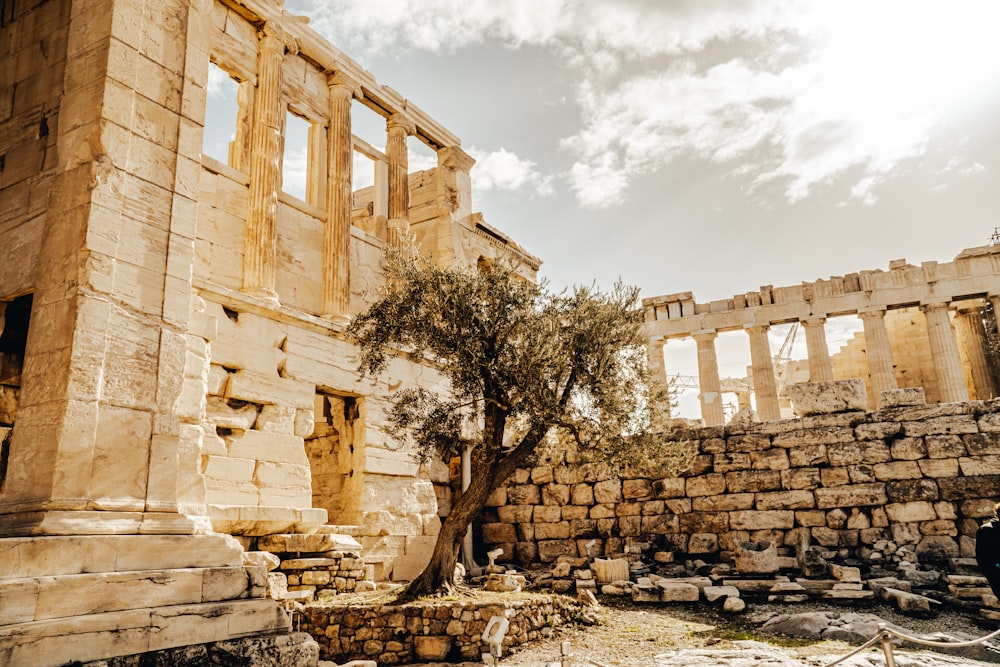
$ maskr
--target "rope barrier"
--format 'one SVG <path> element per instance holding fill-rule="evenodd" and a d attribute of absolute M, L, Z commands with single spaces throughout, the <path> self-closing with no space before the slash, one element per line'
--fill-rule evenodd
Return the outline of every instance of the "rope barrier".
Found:
<path fill-rule="evenodd" d="M 961 648 L 979 645 L 1000 636 L 1000 629 L 980 638 L 961 641 L 943 641 L 927 639 L 910 635 L 889 627 L 883 623 L 878 625 L 878 633 L 867 642 L 824 667 L 834 667 L 839 664 L 877 643 L 881 643 L 886 662 L 886 667 L 896 667 L 892 646 L 893 635 L 901 641 L 932 648 Z"/>
<path fill-rule="evenodd" d="M 996 637 L 1000 636 L 1000 629 L 997 630 L 979 639 L 951 642 L 930 640 L 907 635 L 884 625 L 879 624 L 880 631 L 884 631 L 897 637 L 902 640 L 921 645 L 931 647 L 942 647 L 955 648 L 968 647 L 984 643 Z"/>
<path fill-rule="evenodd" d="M 881 640 L 881 635 L 876 635 L 866 643 L 858 647 L 849 653 L 839 658 L 835 661 L 825 666 L 826 667 L 833 667 L 854 656 Z"/>

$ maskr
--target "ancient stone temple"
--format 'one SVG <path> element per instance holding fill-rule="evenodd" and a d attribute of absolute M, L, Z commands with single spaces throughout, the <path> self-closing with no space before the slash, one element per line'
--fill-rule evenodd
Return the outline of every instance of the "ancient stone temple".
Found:
<path fill-rule="evenodd" d="M 288 614 L 264 593 L 264 569 L 245 558 L 268 538 L 289 550 L 322 551 L 308 544 L 345 545 L 360 553 L 367 576 L 408 580 L 424 565 L 440 523 L 434 482 L 447 482 L 447 472 L 420 470 L 406 453 L 392 448 L 383 427 L 389 391 L 408 386 L 442 387 L 434 368 L 399 357 L 380 378 L 360 380 L 344 326 L 380 283 L 380 253 L 410 236 L 439 263 L 514 260 L 531 280 L 540 263 L 471 210 L 470 159 L 455 135 L 322 39 L 302 18 L 283 13 L 280 0 L 51 0 L 0 4 L 0 469 L 0 665 L 53 665 L 268 635 L 269 650 L 294 656 L 304 649 L 290 639 Z M 202 155 L 210 68 L 218 68 L 237 86 L 239 106 L 226 162 Z M 304 198 L 284 192 L 281 165 L 285 123 L 290 113 L 308 123 L 307 185 Z M 352 112 L 361 105 L 385 118 L 384 150 L 352 134 Z M 407 140 L 421 142 L 438 156 L 436 168 L 409 171 Z M 376 166 L 374 185 L 355 189 L 351 163 L 359 152 Z"/>
<path fill-rule="evenodd" d="M 1000 306 L 1000 246 L 993 245 L 962 250 L 951 263 L 924 262 L 918 267 L 901 260 L 891 262 L 888 270 L 870 270 L 784 287 L 764 286 L 759 290 L 708 303 L 696 303 L 690 291 L 644 299 L 651 366 L 665 382 L 663 346 L 667 340 L 693 338 L 697 345 L 699 392 L 703 420 L 707 426 L 720 426 L 724 420 L 722 393 L 733 391 L 754 394 L 757 414 L 762 421 L 782 419 L 778 383 L 766 331 L 773 326 L 792 322 L 804 329 L 809 362 L 791 382 L 821 382 L 859 377 L 865 380 L 870 410 L 884 407 L 883 392 L 904 388 L 922 388 L 929 404 L 991 399 L 1000 395 L 989 359 L 987 336 L 996 331 L 994 310 Z M 720 332 L 746 331 L 752 365 L 744 387 L 727 387 L 720 377 L 715 344 Z M 842 351 L 831 355 L 824 330 L 829 318 L 856 314 L 864 328 Z"/>

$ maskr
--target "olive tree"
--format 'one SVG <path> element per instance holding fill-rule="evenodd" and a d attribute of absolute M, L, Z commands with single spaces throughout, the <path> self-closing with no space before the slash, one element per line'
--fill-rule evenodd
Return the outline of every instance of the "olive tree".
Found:
<path fill-rule="evenodd" d="M 361 347 L 360 372 L 375 375 L 386 368 L 389 355 L 405 353 L 430 359 L 450 381 L 450 394 L 442 395 L 423 389 L 404 389 L 392 395 L 391 429 L 401 438 L 410 441 L 421 458 L 448 460 L 461 452 L 463 432 L 474 431 L 470 483 L 444 520 L 429 564 L 406 590 L 410 597 L 451 590 L 462 537 L 493 491 L 518 468 L 532 464 L 541 447 L 559 437 L 608 461 L 633 461 L 650 451 L 650 419 L 656 414 L 658 397 L 646 388 L 646 342 L 636 289 L 617 285 L 606 293 L 592 287 L 577 287 L 558 293 L 520 278 L 510 266 L 440 268 L 429 261 L 390 250 L 385 257 L 387 283 L 379 298 L 352 322 L 349 332 Z"/>

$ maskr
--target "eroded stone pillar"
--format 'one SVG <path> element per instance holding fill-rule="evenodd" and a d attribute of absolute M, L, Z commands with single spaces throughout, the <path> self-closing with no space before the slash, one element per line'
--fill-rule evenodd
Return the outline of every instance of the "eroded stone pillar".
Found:
<path fill-rule="evenodd" d="M 744 327 L 749 337 L 752 372 L 758 417 L 763 421 L 772 421 L 781 419 L 775 376 L 767 334 L 769 325 L 752 325 Z"/>
<path fill-rule="evenodd" d="M 881 392 L 897 388 L 888 336 L 884 321 L 885 309 L 876 309 L 857 313 L 862 322 L 865 336 L 866 356 L 868 361 L 872 387 L 874 407 L 882 407 Z"/>
<path fill-rule="evenodd" d="M 661 339 L 651 340 L 647 346 L 647 367 L 649 374 L 651 384 L 658 386 L 665 392 L 668 390 L 668 382 L 664 359 L 664 349 L 665 341 Z M 670 408 L 669 401 L 665 401 L 665 406 L 669 417 Z"/>
<path fill-rule="evenodd" d="M 409 233 L 408 209 L 409 205 L 408 164 L 408 153 L 405 139 L 416 131 L 414 123 L 401 113 L 395 113 L 387 119 L 387 134 L 386 153 L 388 161 L 388 187 L 389 191 L 388 212 L 388 241 L 391 246 L 399 248 Z"/>
<path fill-rule="evenodd" d="M 940 402 L 957 402 L 968 401 L 969 397 L 960 355 L 949 314 L 949 304 L 945 302 L 921 304 L 921 309 L 925 315 L 932 360 L 939 387 Z"/>
<path fill-rule="evenodd" d="M 699 398 L 701 405 L 702 418 L 707 426 L 719 426 L 724 424 L 724 413 L 722 399 L 721 385 L 715 343 L 718 334 L 713 330 L 703 330 L 692 334 L 697 346 L 697 353 L 699 377 Z"/>
<path fill-rule="evenodd" d="M 834 381 L 833 369 L 825 334 L 825 318 L 820 317 L 803 320 L 802 324 L 805 331 L 809 369 L 809 382 Z"/>
<path fill-rule="evenodd" d="M 955 319 L 961 347 L 965 350 L 969 360 L 971 377 L 976 394 L 976 400 L 988 400 L 996 397 L 997 393 L 990 370 L 986 354 L 986 348 L 987 342 L 983 322 L 982 308 L 961 310 Z"/>
<path fill-rule="evenodd" d="M 328 160 L 327 177 L 327 222 L 324 229 L 323 266 L 323 281 L 322 285 L 324 317 L 344 323 L 350 319 L 350 254 L 353 171 L 353 149 L 351 115 L 352 100 L 362 94 L 358 84 L 340 72 L 329 78 L 330 124 L 327 145 Z"/>
<path fill-rule="evenodd" d="M 282 60 L 290 39 L 282 35 L 272 24 L 267 23 L 259 34 L 258 68 L 251 137 L 247 220 L 244 247 L 243 276 L 243 291 L 277 302 L 275 287 L 275 273 L 278 202 L 281 174 L 282 144 L 285 110 L 282 95 Z"/>

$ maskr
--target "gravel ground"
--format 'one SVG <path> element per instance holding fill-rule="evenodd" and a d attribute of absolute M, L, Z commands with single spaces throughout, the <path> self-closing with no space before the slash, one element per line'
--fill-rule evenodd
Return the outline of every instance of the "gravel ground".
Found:
<path fill-rule="evenodd" d="M 944 611 L 930 619 L 919 619 L 900 615 L 883 606 L 866 607 L 813 604 L 782 605 L 772 604 L 751 604 L 746 613 L 736 616 L 725 616 L 713 608 L 703 605 L 636 605 L 611 599 L 603 599 L 600 625 L 561 627 L 552 638 L 521 647 L 500 659 L 503 667 L 540 667 L 559 664 L 561 643 L 567 642 L 580 667 L 591 664 L 613 667 L 740 667 L 746 664 L 761 667 L 824 666 L 857 647 L 841 642 L 769 636 L 758 632 L 760 625 L 774 615 L 819 611 L 874 614 L 914 635 L 940 632 L 954 637 L 969 638 L 983 636 L 991 630 L 978 627 L 974 617 L 956 611 Z M 897 667 L 994 666 L 969 657 L 955 657 L 896 648 L 895 653 Z M 880 648 L 841 664 L 847 667 L 874 667 L 886 664 Z M 482 663 L 465 663 L 467 667 Z"/>

